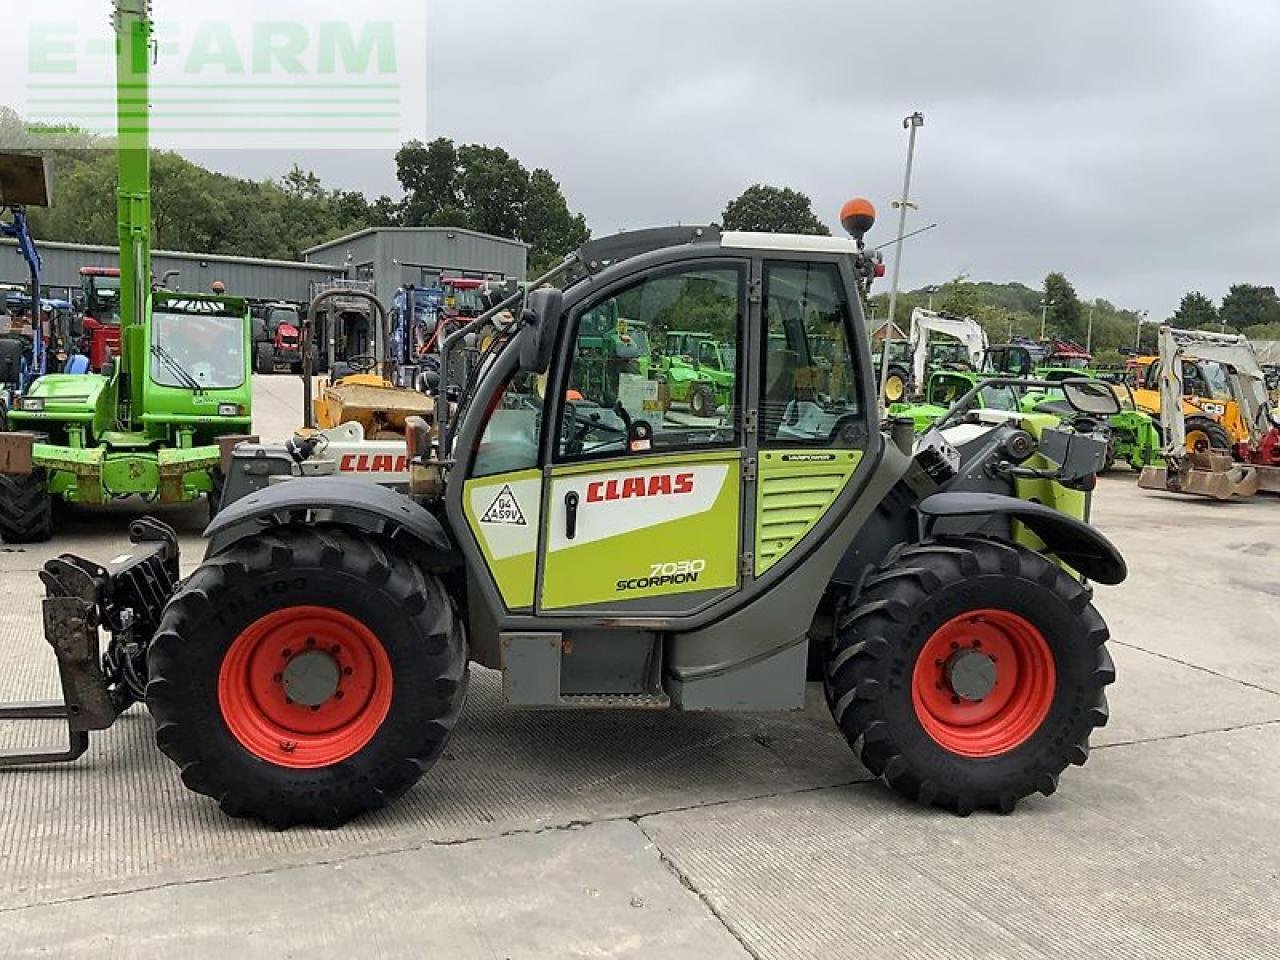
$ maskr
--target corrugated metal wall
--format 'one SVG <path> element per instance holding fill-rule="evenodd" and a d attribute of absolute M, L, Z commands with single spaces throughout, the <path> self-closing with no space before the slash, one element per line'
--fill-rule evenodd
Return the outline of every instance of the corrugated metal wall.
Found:
<path fill-rule="evenodd" d="M 222 280 L 229 293 L 259 300 L 277 299 L 304 302 L 309 299 L 312 282 L 337 277 L 373 280 L 379 297 L 389 302 L 397 288 L 407 283 L 424 284 L 423 265 L 479 274 L 493 274 L 522 280 L 526 278 L 528 248 L 521 243 L 467 231 L 442 228 L 393 228 L 362 232 L 310 250 L 305 263 L 159 251 L 153 254 L 153 269 L 158 280 L 171 268 L 181 273 L 170 285 L 187 291 L 208 291 L 214 281 Z M 44 263 L 44 285 L 78 290 L 81 266 L 118 267 L 118 253 L 111 247 L 36 241 Z M 28 278 L 25 262 L 18 256 L 14 241 L 0 241 L 0 282 L 24 283 Z"/>
<path fill-rule="evenodd" d="M 526 279 L 527 247 L 521 243 L 467 231 L 444 228 L 385 228 L 361 233 L 307 251 L 307 258 L 349 266 L 351 279 L 374 279 L 379 297 L 388 301 L 397 288 L 407 283 L 420 285 L 424 282 L 422 265 L 482 274 L 497 274 L 507 278 Z"/>
<path fill-rule="evenodd" d="M 208 291 L 214 281 L 221 280 L 229 293 L 255 299 L 305 302 L 308 298 L 311 281 L 342 276 L 342 268 L 322 263 L 295 263 L 219 257 L 187 253 L 158 252 L 153 255 L 153 270 L 158 280 L 169 270 L 179 270 L 181 275 L 169 284 L 176 289 L 191 291 Z M 36 240 L 43 262 L 43 283 L 47 287 L 79 288 L 79 269 L 84 266 L 119 267 L 119 258 L 115 249 L 108 247 L 42 242 Z M 0 282 L 25 283 L 29 278 L 26 262 L 18 255 L 14 241 L 0 241 Z"/>

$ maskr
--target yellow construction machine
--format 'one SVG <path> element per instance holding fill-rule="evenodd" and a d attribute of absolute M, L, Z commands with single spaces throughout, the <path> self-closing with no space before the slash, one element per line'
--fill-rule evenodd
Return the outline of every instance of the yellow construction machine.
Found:
<path fill-rule="evenodd" d="M 1210 497 L 1221 500 L 1251 496 L 1261 490 L 1280 493 L 1280 428 L 1270 407 L 1264 374 L 1251 344 L 1244 336 L 1181 330 L 1166 326 L 1159 331 L 1160 356 L 1151 369 L 1158 370 L 1160 411 L 1166 466 L 1144 468 L 1138 481 L 1141 487 Z M 1217 404 L 1219 415 L 1231 414 L 1231 422 L 1244 436 L 1240 441 L 1228 440 L 1225 445 L 1202 445 L 1191 441 L 1192 421 L 1202 419 L 1201 406 L 1193 405 L 1198 417 L 1187 417 L 1185 399 L 1189 390 L 1185 377 L 1189 366 L 1203 373 L 1211 370 L 1222 374 L 1223 400 Z M 1222 426 L 1213 422 L 1216 432 L 1226 434 Z"/>

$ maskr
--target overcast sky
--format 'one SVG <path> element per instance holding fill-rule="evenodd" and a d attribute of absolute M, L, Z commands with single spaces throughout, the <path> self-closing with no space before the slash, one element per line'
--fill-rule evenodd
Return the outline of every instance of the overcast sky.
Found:
<path fill-rule="evenodd" d="M 835 228 L 839 203 L 856 192 L 871 197 L 882 213 L 874 238 L 889 240 L 896 226 L 888 203 L 899 194 L 907 140 L 901 119 L 916 108 L 927 116 L 918 144 L 912 223 L 941 225 L 906 247 L 904 287 L 916 287 L 956 275 L 1039 284 L 1048 270 L 1063 270 L 1081 293 L 1165 316 L 1192 287 L 1219 298 L 1231 282 L 1276 283 L 1280 276 L 1280 4 L 1272 0 L 1078 0 L 1068 3 L 986 0 L 429 0 L 427 60 L 428 131 L 463 141 L 504 145 L 528 166 L 550 167 L 597 234 L 664 223 L 716 220 L 728 200 L 756 181 L 794 187 L 812 196 L 817 213 Z M 295 159 L 336 186 L 399 194 L 389 153 L 310 151 L 297 157 L 282 153 L 199 153 L 196 158 L 238 175 L 278 175 Z"/>

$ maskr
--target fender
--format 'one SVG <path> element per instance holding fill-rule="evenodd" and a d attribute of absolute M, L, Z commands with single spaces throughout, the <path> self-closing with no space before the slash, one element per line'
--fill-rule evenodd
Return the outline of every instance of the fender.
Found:
<path fill-rule="evenodd" d="M 1120 584 L 1127 576 L 1127 566 L 1121 554 L 1109 540 L 1093 527 L 1044 505 L 994 493 L 966 492 L 947 492 L 931 495 L 918 504 L 917 509 L 923 521 L 923 533 L 927 538 L 936 520 L 945 517 L 1005 515 L 1018 520 L 1045 543 L 1047 550 L 1089 579 L 1107 585 Z"/>
<path fill-rule="evenodd" d="M 219 555 L 236 543 L 275 527 L 325 525 L 344 527 L 365 533 L 383 536 L 407 548 L 429 569 L 440 570 L 459 566 L 460 558 L 441 522 L 432 514 L 407 496 L 361 479 L 340 476 L 291 479 L 239 499 L 219 513 L 204 533 L 210 540 L 205 559 Z"/>

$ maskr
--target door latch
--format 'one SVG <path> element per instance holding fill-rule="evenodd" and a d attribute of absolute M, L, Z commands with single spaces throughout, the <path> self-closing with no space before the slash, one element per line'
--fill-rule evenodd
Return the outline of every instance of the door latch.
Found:
<path fill-rule="evenodd" d="M 565 536 L 567 540 L 572 540 L 576 537 L 577 517 L 578 508 L 580 501 L 580 497 L 577 491 L 569 491 L 565 496 L 566 520 Z"/>

